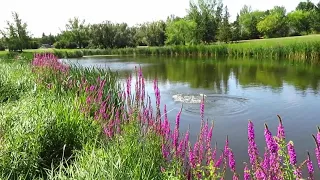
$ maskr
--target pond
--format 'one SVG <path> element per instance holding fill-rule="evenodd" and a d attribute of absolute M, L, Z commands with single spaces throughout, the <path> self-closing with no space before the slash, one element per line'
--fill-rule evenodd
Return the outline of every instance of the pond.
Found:
<path fill-rule="evenodd" d="M 278 120 L 277 115 L 282 116 L 288 140 L 294 141 L 299 161 L 306 159 L 306 150 L 311 151 L 314 158 L 313 150 L 315 146 L 311 135 L 317 132 L 316 127 L 320 125 L 320 66 L 299 63 L 294 63 L 287 60 L 265 60 L 243 59 L 228 59 L 198 58 L 194 59 L 182 58 L 148 57 L 86 57 L 79 59 L 70 59 L 69 62 L 79 64 L 86 67 L 104 67 L 119 72 L 120 76 L 124 78 L 133 73 L 136 66 L 141 66 L 145 77 L 148 83 L 146 89 L 149 95 L 153 97 L 153 79 L 158 78 L 161 95 L 161 106 L 167 105 L 169 119 L 174 125 L 175 117 L 183 103 L 183 109 L 181 120 L 181 129 L 185 131 L 189 128 L 191 141 L 196 139 L 200 129 L 200 98 L 205 94 L 205 119 L 214 122 L 213 143 L 217 141 L 218 145 L 222 150 L 227 134 L 229 136 L 230 146 L 234 151 L 239 166 L 244 161 L 248 162 L 247 147 L 247 124 L 249 119 L 254 122 L 256 133 L 256 138 L 261 153 L 265 144 L 263 132 L 265 122 L 267 123 L 273 134 L 276 135 Z"/>

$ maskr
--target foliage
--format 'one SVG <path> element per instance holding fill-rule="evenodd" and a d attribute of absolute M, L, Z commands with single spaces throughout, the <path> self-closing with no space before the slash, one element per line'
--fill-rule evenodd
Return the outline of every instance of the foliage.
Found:
<path fill-rule="evenodd" d="M 43 32 L 41 39 L 41 43 L 44 44 L 53 45 L 56 41 L 56 37 L 50 33 L 48 36 L 44 33 Z"/>
<path fill-rule="evenodd" d="M 257 29 L 267 37 L 280 37 L 287 36 L 288 32 L 287 20 L 286 15 L 286 11 L 284 7 L 279 7 L 277 6 L 273 8 L 275 9 L 270 10 L 269 15 L 268 15 L 261 21 L 257 24 Z"/>
<path fill-rule="evenodd" d="M 219 35 L 218 37 L 219 41 L 223 42 L 227 42 L 226 43 L 230 41 L 232 37 L 230 24 L 229 23 L 229 16 L 230 16 L 228 11 L 227 6 L 225 6 L 225 10 L 223 20 L 220 26 L 219 31 Z"/>
<path fill-rule="evenodd" d="M 13 22 L 14 23 L 7 21 L 7 27 L 5 31 L 2 31 L 2 35 L 4 36 L 5 42 L 8 47 L 9 50 L 12 51 L 21 51 L 29 47 L 29 42 L 30 38 L 27 31 L 27 24 L 22 22 L 17 12 L 13 12 L 12 14 Z"/>
<path fill-rule="evenodd" d="M 218 33 L 218 28 L 222 18 L 223 5 L 221 1 L 217 2 L 215 1 L 217 0 L 198 0 L 194 2 L 190 1 L 190 8 L 189 8 L 187 17 L 195 22 L 197 26 L 196 27 L 196 31 L 197 29 L 195 36 L 196 43 L 211 43 L 216 41 Z"/>
<path fill-rule="evenodd" d="M 196 24 L 194 21 L 183 19 L 177 19 L 179 20 L 175 20 L 168 22 L 166 30 L 166 34 L 167 38 L 166 43 L 168 45 L 184 45 L 193 44 L 194 42 L 194 36 L 196 29 Z"/>
<path fill-rule="evenodd" d="M 3 42 L 2 41 L 1 39 L 0 41 L 0 51 L 4 51 L 5 50 L 5 46 Z"/>
<path fill-rule="evenodd" d="M 255 39 L 259 38 L 261 34 L 259 32 L 257 28 L 257 24 L 266 16 L 265 12 L 261 11 L 252 11 L 250 6 L 246 6 L 246 5 L 240 10 L 239 23 L 241 28 L 240 29 L 241 35 L 241 39 Z"/>
<path fill-rule="evenodd" d="M 239 15 L 238 13 L 236 19 L 231 25 L 231 36 L 232 34 L 231 40 L 233 41 L 237 41 L 241 39 L 241 28 L 239 20 Z"/>

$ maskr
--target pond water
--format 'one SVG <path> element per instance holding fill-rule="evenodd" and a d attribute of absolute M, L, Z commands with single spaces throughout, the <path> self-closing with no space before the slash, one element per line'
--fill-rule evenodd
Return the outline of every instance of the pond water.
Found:
<path fill-rule="evenodd" d="M 287 60 L 272 60 L 226 59 L 201 58 L 193 59 L 184 58 L 144 57 L 88 57 L 79 59 L 70 59 L 70 63 L 76 63 L 86 67 L 94 66 L 108 68 L 114 71 L 118 71 L 123 78 L 134 72 L 135 66 L 141 66 L 145 77 L 148 83 L 146 89 L 149 95 L 153 96 L 153 79 L 158 78 L 161 95 L 161 105 L 167 104 L 170 121 L 174 125 L 175 117 L 183 103 L 183 109 L 181 120 L 181 129 L 186 130 L 190 127 L 192 140 L 196 140 L 200 127 L 200 107 L 199 102 L 201 95 L 205 95 L 205 118 L 214 122 L 213 142 L 217 142 L 219 147 L 223 148 L 225 138 L 228 134 L 230 141 L 230 147 L 234 150 L 239 166 L 244 161 L 248 162 L 247 147 L 247 124 L 249 119 L 254 122 L 256 133 L 256 138 L 261 151 L 265 144 L 263 132 L 265 122 L 267 123 L 273 134 L 276 135 L 278 120 L 276 115 L 279 114 L 283 119 L 287 138 L 294 141 L 299 161 L 306 159 L 306 150 L 311 151 L 314 158 L 314 142 L 311 135 L 317 132 L 316 127 L 320 125 L 320 66 L 291 62 Z"/>

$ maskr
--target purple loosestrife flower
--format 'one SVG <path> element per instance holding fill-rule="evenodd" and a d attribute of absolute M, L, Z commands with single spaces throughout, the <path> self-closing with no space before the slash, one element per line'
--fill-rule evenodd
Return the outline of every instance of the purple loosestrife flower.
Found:
<path fill-rule="evenodd" d="M 229 150 L 229 167 L 234 173 L 235 171 L 235 167 L 236 163 L 233 152 L 230 148 Z"/>
<path fill-rule="evenodd" d="M 294 167 L 294 174 L 296 175 L 297 179 L 301 178 L 302 174 L 301 170 L 297 167 L 297 162 L 296 153 L 294 147 L 294 145 L 292 141 L 289 141 L 288 146 L 287 144 L 287 148 L 289 156 L 289 160 L 290 164 Z"/>
<path fill-rule="evenodd" d="M 239 180 L 239 178 L 234 172 L 233 179 L 234 180 Z"/>
<path fill-rule="evenodd" d="M 89 90 L 91 91 L 91 92 L 95 90 L 95 86 L 93 85 L 91 85 Z"/>
<path fill-rule="evenodd" d="M 182 157 L 183 152 L 184 148 L 184 139 L 182 139 L 179 144 L 179 145 L 177 149 L 176 155 L 178 158 L 178 156 Z"/>
<path fill-rule="evenodd" d="M 319 170 L 320 168 L 320 148 L 316 147 L 315 149 L 315 153 L 318 164 Z"/>
<path fill-rule="evenodd" d="M 285 137 L 285 133 L 284 128 L 281 117 L 278 115 L 277 114 L 279 121 L 278 130 L 277 133 L 277 137 L 280 139 L 278 140 L 283 140 Z"/>
<path fill-rule="evenodd" d="M 228 135 L 226 138 L 224 150 L 224 154 L 226 157 L 230 154 L 228 154 L 229 152 L 229 144 Z"/>
<path fill-rule="evenodd" d="M 253 121 L 249 121 L 248 126 L 248 152 L 250 159 L 250 163 L 253 164 L 255 163 L 255 159 L 256 160 L 259 153 L 258 150 L 255 140 L 254 126 L 252 122 Z"/>
<path fill-rule="evenodd" d="M 263 164 L 262 163 L 262 167 L 266 172 L 270 167 L 270 157 L 268 156 L 268 152 L 269 151 L 265 150 Z"/>
<path fill-rule="evenodd" d="M 215 143 L 215 147 L 212 153 L 212 154 L 211 158 L 213 162 L 215 161 L 217 149 L 217 143 Z"/>
<path fill-rule="evenodd" d="M 165 159 L 167 159 L 169 155 L 169 153 L 167 149 L 165 144 L 163 142 L 162 147 L 162 154 Z"/>
<path fill-rule="evenodd" d="M 318 127 L 317 139 L 317 143 L 320 144 L 320 127 Z"/>
<path fill-rule="evenodd" d="M 203 121 L 204 118 L 204 97 L 203 95 L 200 105 L 200 114 Z"/>
<path fill-rule="evenodd" d="M 210 146 L 210 142 L 211 144 L 212 135 L 214 126 L 212 123 L 212 126 L 211 126 L 207 135 L 206 142 L 207 140 L 207 150 Z"/>
<path fill-rule="evenodd" d="M 246 163 L 244 170 L 244 180 L 250 180 L 250 172 Z"/>
<path fill-rule="evenodd" d="M 265 133 L 264 131 L 267 146 L 270 152 L 273 153 L 277 153 L 278 149 L 278 146 L 275 141 L 269 129 L 268 128 L 268 127 L 265 123 Z"/>
<path fill-rule="evenodd" d="M 309 177 L 308 179 L 310 180 L 314 180 L 313 173 L 314 175 L 314 170 L 312 162 L 310 157 L 310 153 L 308 152 L 307 166 Z"/>
<path fill-rule="evenodd" d="M 191 168 L 195 168 L 196 164 L 195 163 L 195 158 L 193 152 L 193 151 L 190 145 L 189 146 L 189 163 L 191 167 Z"/>
<path fill-rule="evenodd" d="M 222 153 L 219 158 L 215 163 L 215 167 L 217 168 L 220 167 L 221 164 L 224 156 L 225 156 L 224 153 Z"/>
<path fill-rule="evenodd" d="M 296 153 L 294 147 L 294 145 L 292 141 L 290 141 L 287 146 L 288 152 L 290 159 L 289 158 L 291 165 L 296 166 L 297 162 Z"/>

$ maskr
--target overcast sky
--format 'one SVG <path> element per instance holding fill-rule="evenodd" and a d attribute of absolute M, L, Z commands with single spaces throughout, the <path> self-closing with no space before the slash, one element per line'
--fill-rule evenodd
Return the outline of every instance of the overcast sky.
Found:
<path fill-rule="evenodd" d="M 18 12 L 23 21 L 27 22 L 29 31 L 35 36 L 41 36 L 42 32 L 55 34 L 65 27 L 65 25 L 68 19 L 76 16 L 90 23 L 97 23 L 105 20 L 109 20 L 113 22 L 126 22 L 130 25 L 134 25 L 143 22 L 157 20 L 164 20 L 171 14 L 178 16 L 184 16 L 189 5 L 189 0 L 49 0 L 1 0 L 0 21 L 0 29 L 3 29 L 6 23 L 6 20 L 11 20 L 11 12 L 14 11 Z M 294 9 L 301 0 L 223 0 L 224 4 L 228 6 L 232 21 L 233 20 L 242 7 L 246 4 L 251 6 L 254 11 L 256 9 L 263 10 L 269 9 L 276 5 L 285 6 L 289 12 Z M 315 3 L 319 0 L 311 0 Z"/>

